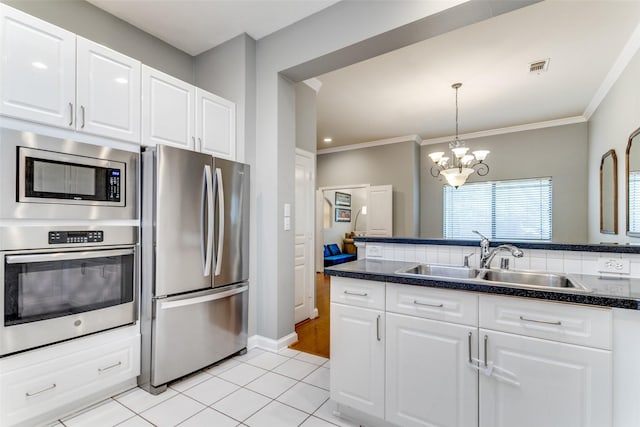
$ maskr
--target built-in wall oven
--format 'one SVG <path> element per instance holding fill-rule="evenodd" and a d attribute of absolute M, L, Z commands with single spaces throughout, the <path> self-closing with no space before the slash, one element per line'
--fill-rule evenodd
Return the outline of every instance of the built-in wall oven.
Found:
<path fill-rule="evenodd" d="M 136 322 L 137 318 L 139 263 L 138 167 L 139 153 L 0 128 L 0 357 Z"/>

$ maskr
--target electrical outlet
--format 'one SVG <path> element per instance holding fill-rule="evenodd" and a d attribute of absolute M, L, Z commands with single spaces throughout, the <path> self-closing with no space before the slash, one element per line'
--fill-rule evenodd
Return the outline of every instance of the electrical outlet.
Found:
<path fill-rule="evenodd" d="M 371 245 L 367 245 L 366 248 L 367 257 L 376 257 L 378 258 L 382 257 L 382 253 L 383 251 L 381 246 Z"/>
<path fill-rule="evenodd" d="M 601 273 L 607 273 L 630 274 L 630 269 L 629 260 L 620 258 L 598 258 L 598 271 Z"/>

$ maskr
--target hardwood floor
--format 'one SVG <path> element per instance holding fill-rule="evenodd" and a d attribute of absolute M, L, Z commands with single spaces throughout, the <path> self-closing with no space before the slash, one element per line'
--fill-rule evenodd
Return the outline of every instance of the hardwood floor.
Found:
<path fill-rule="evenodd" d="M 318 309 L 318 317 L 314 319 L 309 319 L 299 323 L 295 326 L 295 330 L 298 336 L 298 341 L 288 347 L 290 348 L 324 357 L 329 358 L 330 354 L 330 276 L 326 276 L 321 273 L 316 273 L 316 305 Z"/>

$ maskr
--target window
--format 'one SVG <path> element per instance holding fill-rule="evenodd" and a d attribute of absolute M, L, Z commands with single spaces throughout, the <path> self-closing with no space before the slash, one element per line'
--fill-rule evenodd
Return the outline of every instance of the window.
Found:
<path fill-rule="evenodd" d="M 471 230 L 476 230 L 491 239 L 504 240 L 552 240 L 552 178 L 540 178 L 476 183 L 468 183 L 456 189 L 446 185 L 443 190 L 443 237 L 450 239 L 477 239 L 477 235 L 473 234 Z"/>
<path fill-rule="evenodd" d="M 637 232 L 640 228 L 640 172 L 636 171 L 630 171 L 628 179 L 628 226 L 630 231 Z"/>

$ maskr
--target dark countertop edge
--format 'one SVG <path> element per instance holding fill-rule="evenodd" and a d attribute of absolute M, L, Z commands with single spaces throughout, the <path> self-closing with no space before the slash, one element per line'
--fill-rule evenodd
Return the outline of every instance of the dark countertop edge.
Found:
<path fill-rule="evenodd" d="M 464 282 L 447 281 L 417 278 L 395 275 L 346 271 L 325 269 L 323 273 L 332 276 L 393 283 L 431 287 L 435 288 L 450 289 L 508 296 L 514 296 L 562 302 L 618 308 L 640 310 L 639 301 L 632 299 L 599 296 L 586 293 L 584 294 L 552 292 L 511 287 L 494 286 Z"/>
<path fill-rule="evenodd" d="M 491 246 L 497 246 L 501 244 L 514 244 L 523 249 L 559 250 L 568 251 L 603 252 L 640 254 L 640 245 L 591 244 L 580 244 L 541 242 L 513 241 L 490 241 Z M 408 244 L 463 246 L 468 246 L 479 247 L 479 240 L 459 240 L 437 239 L 390 237 L 373 237 L 355 236 L 354 242 L 375 243 Z"/>

